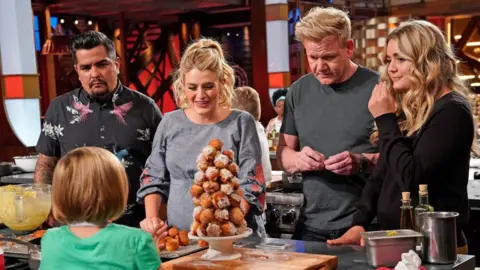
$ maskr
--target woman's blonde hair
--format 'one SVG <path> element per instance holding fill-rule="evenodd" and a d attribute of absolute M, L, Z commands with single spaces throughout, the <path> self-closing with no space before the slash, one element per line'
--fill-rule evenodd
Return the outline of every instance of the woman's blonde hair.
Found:
<path fill-rule="evenodd" d="M 196 68 L 201 71 L 207 70 L 216 73 L 220 85 L 219 96 L 219 106 L 231 107 L 231 102 L 234 95 L 234 90 L 235 78 L 234 71 L 226 61 L 223 50 L 218 42 L 212 39 L 202 38 L 189 45 L 182 56 L 179 67 L 175 74 L 174 79 L 173 86 L 176 102 L 179 107 L 183 109 L 187 108 L 188 104 L 185 93 L 185 83 L 184 79 L 186 73 Z"/>
<path fill-rule="evenodd" d="M 128 193 L 129 188 L 127 178 L 124 167 L 115 155 L 108 151 L 102 148 L 92 147 L 82 147 L 74 150 L 65 155 L 56 166 L 53 177 L 52 190 L 52 208 L 53 214 L 56 220 L 62 223 L 67 224 L 78 222 L 88 222 L 100 225 L 103 225 L 110 221 L 118 219 L 123 213 L 127 205 Z"/>
<path fill-rule="evenodd" d="M 260 98 L 258 92 L 254 89 L 248 86 L 243 86 L 235 89 L 235 98 L 232 107 L 241 110 L 248 112 L 253 116 L 255 120 L 259 121 L 261 115 L 261 111 Z"/>
<path fill-rule="evenodd" d="M 321 7 L 314 7 L 308 11 L 308 13 L 295 25 L 295 33 L 296 39 L 302 42 L 305 40 L 312 40 L 317 41 L 329 36 L 335 36 L 340 37 L 341 44 L 345 47 L 347 41 L 351 39 L 351 22 L 346 12 L 332 7 L 323 8 Z"/>
<path fill-rule="evenodd" d="M 410 136 L 419 131 L 428 118 L 441 91 L 445 87 L 456 92 L 465 98 L 466 103 L 469 104 L 468 100 L 470 91 L 459 78 L 458 66 L 456 57 L 451 49 L 446 42 L 443 34 L 437 27 L 428 21 L 418 20 L 412 20 L 403 23 L 388 35 L 386 44 L 392 40 L 396 40 L 400 51 L 407 60 L 411 61 L 412 65 L 409 76 L 412 83 L 411 87 L 408 91 L 401 93 L 393 91 L 392 87 L 393 83 L 388 76 L 388 66 L 384 71 L 381 79 L 387 82 L 387 87 L 391 89 L 396 96 L 397 104 L 397 116 L 399 116 L 399 126 L 401 131 Z M 472 152 L 478 153 L 476 142 L 476 128 L 474 128 L 474 139 L 472 143 Z M 376 129 L 371 136 L 372 143 L 378 141 L 378 132 Z M 386 63 L 386 46 L 381 57 L 384 64 Z"/>

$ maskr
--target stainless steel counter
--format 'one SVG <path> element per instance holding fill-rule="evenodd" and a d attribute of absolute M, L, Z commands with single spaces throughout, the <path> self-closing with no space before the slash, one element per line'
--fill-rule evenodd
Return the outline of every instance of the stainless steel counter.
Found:
<path fill-rule="evenodd" d="M 339 264 L 337 269 L 346 270 L 355 270 L 376 269 L 368 266 L 364 248 L 357 246 L 330 246 L 325 243 L 321 242 L 297 241 L 293 240 L 266 238 L 261 238 L 253 236 L 242 240 L 246 245 L 242 247 L 250 248 L 254 248 L 263 241 L 272 241 L 291 244 L 291 247 L 283 251 L 292 252 L 332 255 L 337 256 Z M 425 268 L 429 270 L 448 270 L 452 269 L 459 270 L 473 270 L 475 267 L 475 257 L 470 255 L 459 255 L 456 264 L 444 265 L 438 265 L 424 264 Z M 11 231 L 7 229 L 0 229 L 0 234 L 10 235 Z"/>
<path fill-rule="evenodd" d="M 34 181 L 34 174 L 33 172 L 31 173 L 27 173 L 17 174 L 6 176 L 0 177 L 0 185 L 15 184 L 24 184 L 33 183 Z"/>
<path fill-rule="evenodd" d="M 246 247 L 255 249 L 256 245 L 266 240 L 273 240 L 276 242 L 288 243 L 293 246 L 283 251 L 316 254 L 334 255 L 338 257 L 338 269 L 345 270 L 355 270 L 376 269 L 368 266 L 364 248 L 359 246 L 330 246 L 323 242 L 318 242 L 300 241 L 281 239 L 274 239 L 270 238 L 264 239 L 256 237 L 250 237 L 243 240 L 253 242 Z M 445 265 L 441 265 L 423 264 L 424 267 L 429 270 L 445 270 L 449 269 L 464 270 L 473 270 L 475 267 L 475 257 L 470 255 L 458 255 L 457 261 L 455 264 Z"/>

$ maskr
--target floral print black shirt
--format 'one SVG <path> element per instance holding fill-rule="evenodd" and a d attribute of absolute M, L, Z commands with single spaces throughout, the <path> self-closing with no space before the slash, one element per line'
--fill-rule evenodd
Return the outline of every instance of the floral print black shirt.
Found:
<path fill-rule="evenodd" d="M 86 146 L 95 146 L 107 149 L 116 155 L 125 167 L 129 179 L 130 191 L 128 205 L 123 217 L 118 222 L 126 225 L 139 226 L 139 223 L 145 216 L 143 206 L 136 204 L 136 193 L 140 185 L 139 179 L 152 148 L 153 136 L 162 118 L 159 108 L 151 98 L 139 92 L 128 88 L 119 83 L 116 90 L 105 100 L 98 100 L 89 95 L 84 89 L 80 88 L 60 96 L 53 100 L 47 111 L 43 124 L 43 129 L 37 144 L 37 151 L 45 155 L 59 158 L 75 148 Z"/>

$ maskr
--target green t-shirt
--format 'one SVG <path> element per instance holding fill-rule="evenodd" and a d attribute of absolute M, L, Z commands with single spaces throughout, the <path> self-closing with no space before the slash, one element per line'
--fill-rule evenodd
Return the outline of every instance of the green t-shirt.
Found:
<path fill-rule="evenodd" d="M 86 269 L 90 270 L 99 269 L 132 269 L 151 270 L 158 269 L 161 263 L 158 253 L 156 249 L 151 235 L 139 229 L 116 224 L 111 224 L 90 237 L 86 238 L 80 238 L 74 235 L 70 230 L 68 226 L 63 226 L 48 230 L 41 240 L 41 248 L 42 258 L 40 268 L 41 270 L 60 269 L 67 269 L 71 270 L 80 269 Z"/>

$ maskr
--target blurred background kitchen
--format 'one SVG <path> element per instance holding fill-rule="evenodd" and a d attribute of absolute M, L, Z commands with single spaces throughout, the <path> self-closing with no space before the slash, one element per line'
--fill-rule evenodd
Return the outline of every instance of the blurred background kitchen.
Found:
<path fill-rule="evenodd" d="M 383 68 L 378 56 L 385 45 L 386 37 L 400 22 L 413 18 L 426 19 L 442 29 L 461 62 L 462 77 L 473 92 L 471 99 L 474 114 L 478 117 L 480 110 L 480 1 L 468 0 L 220 0 L 180 0 L 174 1 L 140 0 L 0 0 L 0 73 L 1 77 L 0 90 L 0 185 L 28 183 L 33 182 L 33 172 L 36 159 L 34 147 L 41 131 L 42 119 L 51 101 L 60 95 L 81 85 L 75 72 L 69 46 L 69 38 L 73 35 L 90 30 L 100 31 L 115 39 L 117 53 L 122 60 L 120 78 L 124 84 L 154 98 L 163 114 L 177 108 L 173 100 L 171 72 L 178 63 L 182 51 L 191 40 L 204 36 L 213 37 L 220 41 L 228 55 L 228 59 L 235 69 L 236 86 L 252 86 L 260 95 L 262 111 L 261 121 L 264 126 L 277 115 L 271 96 L 276 90 L 287 88 L 301 76 L 310 71 L 301 44 L 294 39 L 294 25 L 304 13 L 315 6 L 331 6 L 348 10 L 353 24 L 353 36 L 356 48 L 354 59 L 356 63 L 381 72 Z M 289 176 L 280 171 L 275 158 L 278 130 L 273 129 L 268 135 L 273 173 L 267 196 L 267 231 L 272 237 L 291 238 L 303 199 L 300 189 L 301 179 L 297 176 Z M 472 156 L 468 191 L 471 209 L 471 219 L 465 231 L 468 239 L 470 253 L 480 257 L 480 160 Z M 33 20 L 18 16 L 26 11 L 33 12 Z"/>

